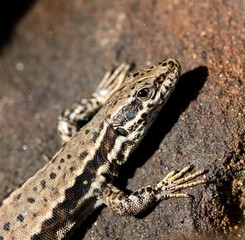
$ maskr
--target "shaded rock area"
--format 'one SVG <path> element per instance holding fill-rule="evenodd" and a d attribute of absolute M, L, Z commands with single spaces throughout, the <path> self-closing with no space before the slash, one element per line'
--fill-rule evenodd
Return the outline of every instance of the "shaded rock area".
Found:
<path fill-rule="evenodd" d="M 176 90 L 141 145 L 122 169 L 116 183 L 120 188 L 134 190 L 146 185 L 156 183 L 171 170 L 180 169 L 190 163 L 196 165 L 195 169 L 208 169 L 207 178 L 208 184 L 185 190 L 194 197 L 189 199 L 171 199 L 163 201 L 141 216 L 136 217 L 119 217 L 106 207 L 98 209 L 76 232 L 71 239 L 153 239 L 245 239 L 244 220 L 245 195 L 244 184 L 244 141 L 245 115 L 244 60 L 244 4 L 243 0 L 225 1 L 151 0 L 147 1 L 131 0 L 120 1 L 100 0 L 76 0 L 70 1 L 24 0 L 15 5 L 13 0 L 6 6 L 1 6 L 0 65 L 0 199 L 36 172 L 51 158 L 61 145 L 56 132 L 57 115 L 79 96 L 89 96 L 96 87 L 105 72 L 124 61 L 135 63 L 136 68 L 152 65 L 165 58 L 171 57 L 179 59 L 182 65 L 182 75 Z"/>

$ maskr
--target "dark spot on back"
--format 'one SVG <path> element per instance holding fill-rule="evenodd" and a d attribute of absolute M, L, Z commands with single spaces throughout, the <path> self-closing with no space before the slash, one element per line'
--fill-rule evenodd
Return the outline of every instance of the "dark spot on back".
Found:
<path fill-rule="evenodd" d="M 92 139 L 94 142 L 95 144 L 97 139 L 98 138 L 99 134 L 98 132 L 94 132 L 93 134 L 93 138 Z"/>
<path fill-rule="evenodd" d="M 56 174 L 52 172 L 50 175 L 51 180 L 52 179 L 55 179 L 56 178 Z"/>
<path fill-rule="evenodd" d="M 18 194 L 16 197 L 17 200 L 19 200 L 21 196 L 21 194 Z"/>
<path fill-rule="evenodd" d="M 21 214 L 20 213 L 17 217 L 17 221 L 18 220 L 21 222 L 25 221 L 24 220 L 24 216 Z"/>
<path fill-rule="evenodd" d="M 3 230 L 8 231 L 10 230 L 10 222 L 6 222 L 3 227 Z"/>
<path fill-rule="evenodd" d="M 83 159 L 89 154 L 85 151 L 84 151 L 80 154 L 79 158 L 82 159 Z"/>
<path fill-rule="evenodd" d="M 161 65 L 164 67 L 167 65 L 166 61 L 165 63 L 164 61 Z"/>
<path fill-rule="evenodd" d="M 89 129 L 86 129 L 85 132 L 86 136 L 90 131 Z"/>
<path fill-rule="evenodd" d="M 60 163 L 64 163 L 65 161 L 62 157 L 60 160 Z"/>
<path fill-rule="evenodd" d="M 37 191 L 37 187 L 33 187 L 33 191 L 36 192 Z"/>
<path fill-rule="evenodd" d="M 61 170 L 61 168 L 59 164 L 57 168 L 59 170 Z"/>
<path fill-rule="evenodd" d="M 67 158 L 70 159 L 71 157 L 71 155 L 69 154 L 67 154 Z"/>
<path fill-rule="evenodd" d="M 77 168 L 74 167 L 70 167 L 70 171 L 72 172 Z"/>
<path fill-rule="evenodd" d="M 35 202 L 35 198 L 27 198 L 27 201 L 30 203 L 34 203 Z"/>
<path fill-rule="evenodd" d="M 41 183 L 40 181 L 42 188 L 42 189 L 46 188 L 46 181 L 45 180 L 41 180 Z"/>

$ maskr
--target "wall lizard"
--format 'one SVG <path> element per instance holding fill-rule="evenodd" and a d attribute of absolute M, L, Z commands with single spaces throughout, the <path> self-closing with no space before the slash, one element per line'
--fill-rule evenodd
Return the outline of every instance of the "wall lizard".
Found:
<path fill-rule="evenodd" d="M 179 77 L 181 68 L 179 62 L 173 59 L 167 59 L 152 67 L 126 75 L 130 66 L 124 63 L 113 72 L 108 72 L 91 98 L 81 100 L 65 111 L 59 119 L 58 128 L 61 137 L 65 143 L 62 147 L 49 162 L 32 177 L 27 180 L 22 186 L 11 193 L 9 197 L 4 200 L 0 209 L 0 240 L 21 239 L 44 240 L 68 239 L 74 229 L 82 223 L 93 210 L 102 204 L 106 204 L 115 212 L 120 215 L 136 215 L 155 203 L 161 200 L 174 197 L 189 197 L 187 193 L 175 193 L 177 191 L 204 183 L 205 179 L 190 181 L 204 174 L 203 170 L 184 176 L 193 166 L 187 166 L 179 172 L 171 171 L 163 180 L 156 184 L 143 187 L 129 195 L 127 195 L 113 185 L 113 178 L 118 176 L 118 168 L 127 161 L 129 155 L 138 145 L 161 109 L 173 91 Z M 91 120 L 82 127 L 82 123 Z"/>

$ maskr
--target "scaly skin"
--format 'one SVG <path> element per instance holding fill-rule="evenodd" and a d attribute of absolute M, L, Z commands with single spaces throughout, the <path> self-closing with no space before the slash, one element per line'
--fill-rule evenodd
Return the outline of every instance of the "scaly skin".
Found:
<path fill-rule="evenodd" d="M 173 91 L 180 73 L 180 63 L 176 60 L 168 59 L 150 68 L 133 73 L 126 77 L 129 66 L 125 64 L 120 66 L 114 73 L 107 74 L 90 100 L 82 100 L 64 113 L 59 119 L 58 129 L 63 140 L 68 140 L 64 145 L 46 165 L 3 201 L 0 211 L 0 240 L 19 239 L 46 239 L 67 239 L 73 231 L 94 209 L 102 204 L 106 204 L 115 212 L 121 215 L 135 215 L 145 210 L 151 205 L 163 199 L 174 197 L 187 197 L 187 194 L 174 192 L 204 183 L 204 180 L 187 182 L 203 174 L 205 171 L 199 171 L 186 177 L 182 177 L 192 166 L 186 167 L 178 173 L 172 172 L 156 185 L 147 186 L 127 195 L 113 185 L 113 178 L 117 175 L 118 167 L 126 162 L 130 154 L 138 145 L 148 130 L 153 121 Z M 79 121 L 87 120 L 98 111 L 98 113 L 85 125 L 79 130 Z"/>

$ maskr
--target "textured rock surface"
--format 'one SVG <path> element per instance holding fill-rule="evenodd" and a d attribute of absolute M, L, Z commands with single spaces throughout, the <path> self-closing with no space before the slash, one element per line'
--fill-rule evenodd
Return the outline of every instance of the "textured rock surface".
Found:
<path fill-rule="evenodd" d="M 73 239 L 120 239 L 187 239 L 192 238 L 204 239 L 213 237 L 239 239 L 245 236 L 243 217 L 244 217 L 244 126 L 245 122 L 244 83 L 244 28 L 243 1 L 169 1 L 146 1 L 128 0 L 122 1 L 96 0 L 50 1 L 46 0 L 38 1 L 24 0 L 13 7 L 13 1 L 9 1 L 9 6 L 1 6 L 0 23 L 1 30 L 0 41 L 0 125 L 1 130 L 0 143 L 0 200 L 11 190 L 15 188 L 45 164 L 59 148 L 60 143 L 56 133 L 56 119 L 60 112 L 79 95 L 88 96 L 92 93 L 105 71 L 124 61 L 136 63 L 136 68 L 153 64 L 167 57 L 177 57 L 182 64 L 183 72 L 178 87 L 139 149 L 122 170 L 119 186 L 133 190 L 147 184 L 158 182 L 168 171 L 175 169 L 180 169 L 189 163 L 195 164 L 196 168 L 210 169 L 207 175 L 210 184 L 188 190 L 195 199 L 175 199 L 163 201 L 141 217 L 117 217 L 107 207 L 97 210 L 76 233 Z"/>

